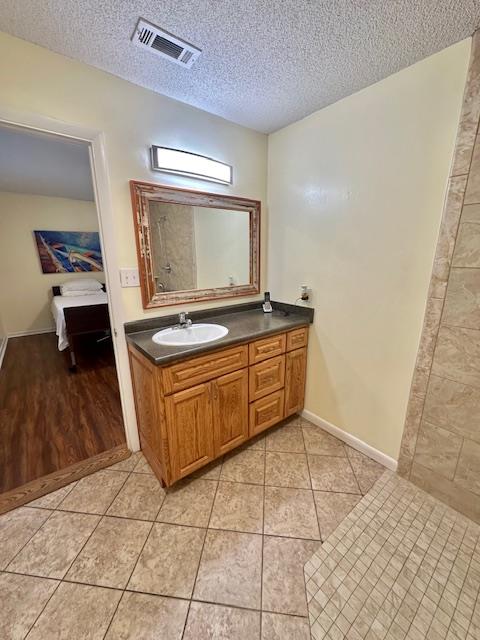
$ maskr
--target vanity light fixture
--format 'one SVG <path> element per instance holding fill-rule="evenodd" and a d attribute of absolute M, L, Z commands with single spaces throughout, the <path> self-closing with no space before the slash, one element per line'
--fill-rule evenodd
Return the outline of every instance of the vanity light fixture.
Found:
<path fill-rule="evenodd" d="M 177 149 L 170 148 L 152 145 L 151 150 L 151 161 L 153 170 L 205 180 L 223 184 L 232 184 L 233 179 L 232 172 L 232 166 L 205 156 Z"/>

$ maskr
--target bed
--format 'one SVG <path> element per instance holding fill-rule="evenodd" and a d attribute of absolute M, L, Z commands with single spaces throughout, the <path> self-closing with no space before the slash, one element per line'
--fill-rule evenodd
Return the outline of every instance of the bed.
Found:
<path fill-rule="evenodd" d="M 75 344 L 75 338 L 80 335 L 91 333 L 105 333 L 106 336 L 110 335 L 110 323 L 107 294 L 104 286 L 102 291 L 94 292 L 88 295 L 70 296 L 62 296 L 60 286 L 53 286 L 52 290 L 53 294 L 51 309 L 55 322 L 58 339 L 58 348 L 61 352 L 69 347 L 70 357 L 70 368 L 74 371 L 76 367 Z"/>

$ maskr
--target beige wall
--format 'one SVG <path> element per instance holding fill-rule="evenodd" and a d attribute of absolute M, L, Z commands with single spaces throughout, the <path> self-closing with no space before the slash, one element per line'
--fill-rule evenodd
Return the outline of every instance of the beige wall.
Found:
<path fill-rule="evenodd" d="M 48 329 L 54 326 L 50 309 L 51 287 L 76 277 L 94 277 L 104 283 L 104 273 L 68 274 L 42 274 L 33 231 L 37 230 L 96 231 L 98 227 L 96 208 L 93 202 L 49 197 L 0 192 L 0 276 L 2 281 L 0 285 L 0 306 L 3 324 L 7 334 Z"/>
<path fill-rule="evenodd" d="M 299 296 L 299 284 L 311 285 L 316 316 L 309 353 L 306 408 L 395 459 L 398 455 L 410 384 L 418 345 L 430 274 L 464 88 L 470 47 L 469 39 L 431 57 L 270 136 L 269 141 L 269 285 L 273 298 L 292 302 Z"/>
<path fill-rule="evenodd" d="M 137 264 L 128 180 L 134 179 L 243 196 L 265 201 L 267 137 L 197 109 L 144 89 L 101 71 L 0 32 L 0 103 L 3 107 L 36 113 L 102 131 L 105 135 L 106 159 L 109 171 L 112 200 L 116 223 L 115 228 L 120 266 L 130 267 Z M 155 173 L 149 169 L 148 149 L 153 143 L 189 150 L 227 162 L 234 166 L 235 184 L 230 187 Z M 123 296 L 127 320 L 138 319 L 145 315 L 161 315 L 172 313 L 172 307 L 143 312 L 139 288 L 123 289 Z M 203 306 L 188 303 L 189 310 Z M 222 304 L 232 304 L 227 300 Z"/>
<path fill-rule="evenodd" d="M 3 340 L 6 336 L 6 332 L 2 317 L 0 314 L 0 350 L 1 352 L 1 347 Z"/>

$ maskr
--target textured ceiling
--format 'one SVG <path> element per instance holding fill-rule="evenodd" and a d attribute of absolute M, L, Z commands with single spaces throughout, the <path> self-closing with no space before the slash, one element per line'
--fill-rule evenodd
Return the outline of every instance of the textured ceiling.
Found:
<path fill-rule="evenodd" d="M 0 130 L 0 191 L 56 197 L 90 201 L 94 199 L 88 145 L 44 134 L 6 127 Z"/>
<path fill-rule="evenodd" d="M 53 50 L 110 72 L 132 82 L 260 131 L 271 132 L 340 99 L 470 35 L 480 23 L 480 0 L 138 0 L 3 0 L 0 4 L 0 29 Z M 140 16 L 201 48 L 204 52 L 192 69 L 185 69 L 135 47 L 129 40 Z"/>

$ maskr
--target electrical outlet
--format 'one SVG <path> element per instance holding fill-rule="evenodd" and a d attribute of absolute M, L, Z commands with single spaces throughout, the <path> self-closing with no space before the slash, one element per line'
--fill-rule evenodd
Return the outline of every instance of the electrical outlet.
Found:
<path fill-rule="evenodd" d="M 139 287 L 140 285 L 138 268 L 120 268 L 120 281 L 122 287 Z"/>
<path fill-rule="evenodd" d="M 300 296 L 301 300 L 305 301 L 309 301 L 311 297 L 311 290 L 309 286 L 307 285 L 301 285 L 300 288 Z"/>

